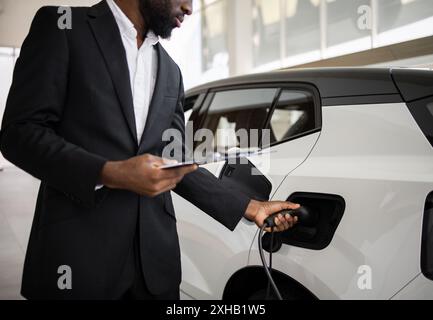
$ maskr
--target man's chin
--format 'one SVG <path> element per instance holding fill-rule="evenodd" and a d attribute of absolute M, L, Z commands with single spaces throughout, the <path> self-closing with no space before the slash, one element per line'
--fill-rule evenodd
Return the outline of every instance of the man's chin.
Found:
<path fill-rule="evenodd" d="M 156 32 L 154 31 L 156 35 L 163 39 L 168 40 L 171 38 L 173 30 L 175 29 L 173 28 L 171 28 L 168 30 L 169 29 L 158 32 Z"/>

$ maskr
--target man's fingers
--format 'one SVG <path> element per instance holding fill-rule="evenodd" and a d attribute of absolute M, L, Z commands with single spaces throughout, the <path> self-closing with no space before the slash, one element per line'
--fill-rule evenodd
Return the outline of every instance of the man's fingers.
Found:
<path fill-rule="evenodd" d="M 289 210 L 295 210 L 300 208 L 300 205 L 298 204 L 293 203 L 289 202 L 283 202 L 284 209 Z"/>
<path fill-rule="evenodd" d="M 180 163 L 176 160 L 173 160 L 164 158 L 162 158 L 162 161 L 164 165 L 172 165 Z"/>
<path fill-rule="evenodd" d="M 276 228 L 276 232 L 279 232 L 284 231 L 285 227 L 284 223 L 286 222 L 282 221 L 285 219 L 283 217 L 280 213 L 275 219 Z"/>
<path fill-rule="evenodd" d="M 276 232 L 280 232 L 280 227 L 282 222 L 280 220 L 278 216 L 274 218 L 274 222 L 275 226 L 272 228 L 266 228 L 265 231 L 268 232 L 272 232 L 272 231 Z"/>
<path fill-rule="evenodd" d="M 181 174 L 182 175 L 184 176 L 189 174 L 197 170 L 198 168 L 198 166 L 194 164 L 194 165 L 189 166 L 185 167 L 179 169 Z"/>
<path fill-rule="evenodd" d="M 148 162 L 150 162 L 152 166 L 157 167 L 167 164 L 165 163 L 165 159 L 149 154 L 145 154 L 147 155 L 142 156 L 142 159 L 144 159 Z"/>
<path fill-rule="evenodd" d="M 296 223 L 298 218 L 296 217 L 291 216 L 290 214 L 286 214 L 285 216 L 285 220 L 286 220 L 289 226 L 289 228 L 292 228 Z"/>
<path fill-rule="evenodd" d="M 287 230 L 293 228 L 298 221 L 298 217 L 293 217 L 289 214 L 288 214 L 283 215 L 281 214 L 274 218 L 274 220 L 275 226 L 273 230 L 275 232 L 282 232 Z M 265 231 L 268 232 L 272 232 L 272 228 L 266 228 Z"/>
<path fill-rule="evenodd" d="M 170 178 L 179 179 L 179 178 L 182 180 L 184 176 L 185 176 L 197 170 L 199 166 L 195 165 L 191 165 L 191 166 L 184 167 L 172 170 L 166 170 L 169 171 L 174 171 L 169 173 Z"/>
<path fill-rule="evenodd" d="M 188 167 L 176 169 L 170 169 L 166 170 L 155 168 L 160 171 L 155 173 L 154 179 L 156 183 L 154 185 L 154 190 L 153 194 L 158 195 L 167 191 L 172 190 L 182 181 L 185 175 L 194 171 L 198 169 L 196 165 L 193 165 Z"/>
<path fill-rule="evenodd" d="M 170 190 L 175 189 L 171 187 L 174 186 L 176 187 L 182 180 L 183 179 L 183 175 L 182 177 L 178 177 L 173 179 L 169 179 L 164 181 L 160 184 L 159 189 L 162 190 L 167 191 L 168 188 Z"/>
<path fill-rule="evenodd" d="M 271 202 L 267 203 L 267 207 L 270 212 L 269 213 L 271 214 L 279 212 L 285 210 L 295 210 L 300 208 L 300 205 L 289 202 L 277 201 L 273 201 L 275 202 Z"/>
<path fill-rule="evenodd" d="M 152 197 L 154 197 L 160 194 L 174 189 L 181 182 L 185 175 L 197 170 L 197 165 L 192 165 L 187 167 L 168 169 L 165 170 L 160 167 L 169 164 L 175 164 L 179 162 L 163 158 L 149 154 L 145 154 L 143 155 L 132 158 L 124 162 L 126 163 L 125 168 L 129 170 L 134 177 L 129 183 L 128 189 L 137 193 Z"/>
<path fill-rule="evenodd" d="M 161 179 L 171 179 L 182 178 L 186 175 L 191 173 L 197 170 L 199 166 L 195 165 L 174 169 L 169 169 L 165 170 L 161 169 L 160 176 Z"/>
<path fill-rule="evenodd" d="M 282 226 L 283 230 L 286 230 L 290 228 L 289 223 L 284 216 L 280 214 L 278 217 L 278 219 L 279 219 L 281 223 L 281 228 Z"/>

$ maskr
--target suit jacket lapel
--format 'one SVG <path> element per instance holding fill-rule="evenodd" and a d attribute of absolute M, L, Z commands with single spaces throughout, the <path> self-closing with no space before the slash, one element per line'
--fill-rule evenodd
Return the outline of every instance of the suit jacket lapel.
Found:
<path fill-rule="evenodd" d="M 140 146 L 140 150 L 145 149 L 145 145 L 150 142 L 151 136 L 149 136 L 149 132 L 151 132 L 157 113 L 158 109 L 163 107 L 163 102 L 168 79 L 168 73 L 166 61 L 166 57 L 164 56 L 164 52 L 162 48 L 160 42 L 156 45 L 158 60 L 158 66 L 157 77 L 155 85 L 155 89 L 150 103 L 148 116 L 144 132 L 141 141 Z"/>
<path fill-rule="evenodd" d="M 122 42 L 120 32 L 113 15 L 107 3 L 103 1 L 89 9 L 89 22 L 106 63 L 108 69 L 121 106 L 132 136 L 136 143 L 138 143 L 135 118 L 130 78 L 125 49 Z"/>

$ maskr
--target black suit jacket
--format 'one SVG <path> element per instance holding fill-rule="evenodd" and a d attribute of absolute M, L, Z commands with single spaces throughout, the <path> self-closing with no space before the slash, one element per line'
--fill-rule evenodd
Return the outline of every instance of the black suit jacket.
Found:
<path fill-rule="evenodd" d="M 56 24 L 60 16 L 55 7 L 43 7 L 36 15 L 17 62 L 0 134 L 0 148 L 6 159 L 42 181 L 38 197 L 24 268 L 22 294 L 28 298 L 80 299 L 111 299 L 117 294 L 116 287 L 136 230 L 139 230 L 143 271 L 148 288 L 156 295 L 177 288 L 181 280 L 180 255 L 175 215 L 170 192 L 150 199 L 130 192 L 105 188 L 95 191 L 102 167 L 109 160 L 123 160 L 142 154 L 160 155 L 166 144 L 161 140 L 164 129 L 175 128 L 185 132 L 183 109 L 184 94 L 180 70 L 161 46 L 157 45 L 159 65 L 156 86 L 146 127 L 141 144 L 137 143 L 133 105 L 126 57 L 117 25 L 107 3 L 104 1 L 90 8 L 73 8 L 72 30 L 60 30 Z M 245 212 L 249 198 L 238 192 L 229 190 L 209 172 L 201 169 L 183 179 L 175 191 L 230 229 L 234 229 Z M 72 268 L 72 290 L 59 290 L 57 283 L 59 277 L 58 268 L 64 264 Z"/>

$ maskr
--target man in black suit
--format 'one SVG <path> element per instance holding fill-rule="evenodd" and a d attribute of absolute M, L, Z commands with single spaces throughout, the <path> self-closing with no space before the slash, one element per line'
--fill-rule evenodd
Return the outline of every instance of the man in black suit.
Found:
<path fill-rule="evenodd" d="M 157 74 L 143 132 L 139 132 L 137 124 L 143 120 L 138 115 L 144 104 L 139 94 L 150 86 L 132 82 L 130 53 L 113 13 L 105 0 L 90 8 L 72 8 L 72 29 L 59 28 L 58 8 L 44 6 L 36 15 L 17 62 L 0 135 L 0 150 L 8 160 L 42 181 L 40 188 L 25 262 L 22 287 L 23 296 L 30 299 L 178 299 L 181 278 L 180 255 L 175 216 L 170 190 L 174 191 L 232 230 L 244 216 L 259 225 L 271 214 L 298 206 L 285 202 L 257 202 L 234 190 L 229 191 L 212 174 L 195 166 L 162 171 L 162 151 L 167 144 L 161 138 L 165 129 L 174 128 L 185 133 L 183 107 L 184 95 L 181 72 L 159 43 L 152 45 L 157 61 Z M 145 43 L 151 31 L 157 36 L 167 38 L 175 26 L 180 26 L 184 16 L 192 13 L 191 0 L 115 0 L 116 6 L 129 20 L 135 31 L 138 50 Z M 276 218 L 278 232 L 285 230 L 297 222 L 288 215 Z M 59 279 L 69 269 L 71 277 L 64 287 Z M 143 71 L 137 64 L 136 73 Z"/>

